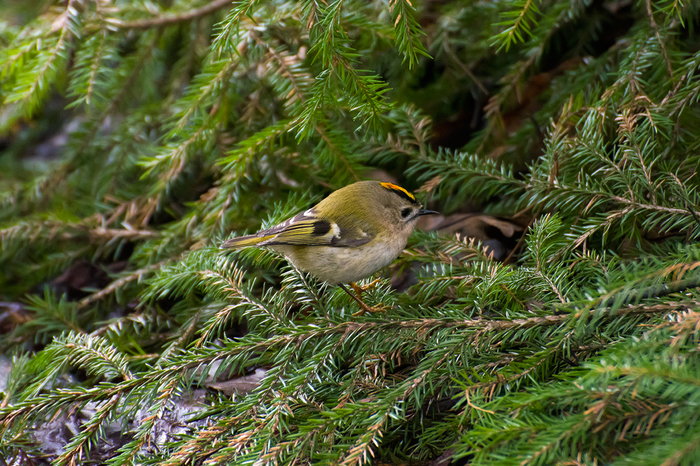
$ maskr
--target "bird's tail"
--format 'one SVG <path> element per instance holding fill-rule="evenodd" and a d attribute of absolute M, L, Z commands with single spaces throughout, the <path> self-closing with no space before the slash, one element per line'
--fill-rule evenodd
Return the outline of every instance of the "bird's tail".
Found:
<path fill-rule="evenodd" d="M 221 248 L 228 249 L 235 249 L 258 245 L 260 243 L 270 238 L 269 237 L 254 235 L 248 235 L 244 236 L 232 238 L 224 242 L 221 246 Z"/>

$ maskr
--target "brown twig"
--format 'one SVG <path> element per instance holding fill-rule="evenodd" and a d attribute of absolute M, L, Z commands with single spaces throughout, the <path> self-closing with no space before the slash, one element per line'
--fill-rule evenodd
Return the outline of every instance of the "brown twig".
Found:
<path fill-rule="evenodd" d="M 532 227 L 534 223 L 541 214 L 542 208 L 540 208 L 537 212 L 532 218 L 527 227 L 523 232 L 517 243 L 503 262 L 505 264 L 510 264 L 512 259 L 514 255 L 523 244 L 526 238 L 528 230 Z"/>
<path fill-rule="evenodd" d="M 483 84 L 474 74 L 471 69 L 464 64 L 456 55 L 451 49 L 449 45 L 449 41 L 446 37 L 443 41 L 443 48 L 445 52 L 459 67 L 477 86 L 485 95 L 490 94 Z"/>
<path fill-rule="evenodd" d="M 78 309 L 82 308 L 107 296 L 131 281 L 139 279 L 144 275 L 160 268 L 170 260 L 166 260 L 143 268 L 135 271 L 130 274 L 116 280 L 103 289 L 84 298 L 78 304 Z"/>
<path fill-rule="evenodd" d="M 127 30 L 147 29 L 155 27 L 161 27 L 192 20 L 212 13 L 220 9 L 232 4 L 232 0 L 215 0 L 204 6 L 197 8 L 178 14 L 155 17 L 147 19 L 127 22 L 116 20 L 109 21 L 108 25 L 116 29 Z"/>
<path fill-rule="evenodd" d="M 664 57 L 671 80 L 673 80 L 673 71 L 671 62 L 669 56 L 664 43 L 660 35 L 659 29 L 652 12 L 651 0 L 646 0 L 647 13 L 650 19 L 650 22 L 660 46 Z"/>

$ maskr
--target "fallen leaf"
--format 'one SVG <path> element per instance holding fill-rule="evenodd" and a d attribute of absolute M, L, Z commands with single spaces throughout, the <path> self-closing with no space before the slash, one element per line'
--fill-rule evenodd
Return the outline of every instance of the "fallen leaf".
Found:
<path fill-rule="evenodd" d="M 205 386 L 222 392 L 228 396 L 230 396 L 236 393 L 240 395 L 247 394 L 259 386 L 262 379 L 266 376 L 267 372 L 265 369 L 259 368 L 252 373 L 247 375 L 236 377 L 223 381 L 219 381 L 207 382 Z"/>

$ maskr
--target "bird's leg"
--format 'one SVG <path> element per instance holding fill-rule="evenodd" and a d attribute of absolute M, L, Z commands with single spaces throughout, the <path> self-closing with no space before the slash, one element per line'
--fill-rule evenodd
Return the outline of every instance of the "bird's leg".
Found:
<path fill-rule="evenodd" d="M 350 292 L 342 283 L 338 285 L 351 297 L 360 305 L 361 311 L 352 314 L 356 316 L 364 315 L 366 313 L 371 313 L 382 312 L 385 308 L 382 306 L 376 307 L 372 307 L 363 302 L 361 298 Z M 353 283 L 351 284 L 355 290 L 357 290 L 362 288 Z"/>

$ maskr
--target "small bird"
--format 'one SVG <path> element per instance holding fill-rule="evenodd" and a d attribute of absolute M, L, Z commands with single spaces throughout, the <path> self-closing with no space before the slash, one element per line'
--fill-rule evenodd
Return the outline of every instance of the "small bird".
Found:
<path fill-rule="evenodd" d="M 401 187 L 391 183 L 375 181 L 360 181 L 335 191 L 315 206 L 277 225 L 254 234 L 230 239 L 222 243 L 222 248 L 266 247 L 281 254 L 298 269 L 308 272 L 320 280 L 339 286 L 359 304 L 364 312 L 376 311 L 364 303 L 360 296 L 364 289 L 353 283 L 369 276 L 389 264 L 402 252 L 419 216 L 439 213 L 434 211 L 424 210 L 413 194 Z M 349 282 L 359 296 L 354 296 L 344 285 Z"/>

